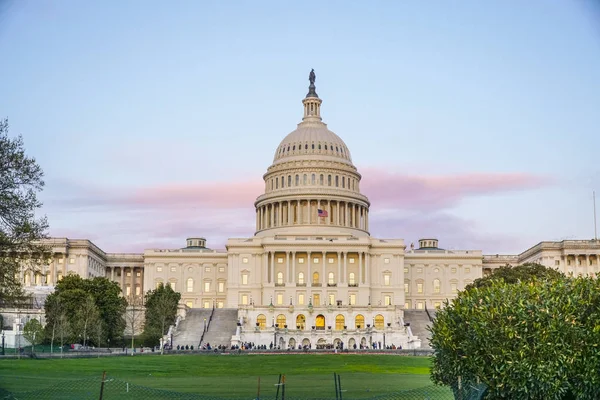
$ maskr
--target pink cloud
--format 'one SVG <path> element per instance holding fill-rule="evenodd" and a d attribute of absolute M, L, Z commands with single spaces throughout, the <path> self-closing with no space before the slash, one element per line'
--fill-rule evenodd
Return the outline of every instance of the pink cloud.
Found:
<path fill-rule="evenodd" d="M 469 197 L 494 194 L 513 191 L 534 189 L 546 186 L 551 182 L 549 178 L 522 173 L 478 173 L 447 175 L 405 175 L 376 168 L 364 168 L 362 170 L 361 192 L 370 198 L 373 207 L 421 210 L 446 209 L 457 205 L 462 199 Z"/>

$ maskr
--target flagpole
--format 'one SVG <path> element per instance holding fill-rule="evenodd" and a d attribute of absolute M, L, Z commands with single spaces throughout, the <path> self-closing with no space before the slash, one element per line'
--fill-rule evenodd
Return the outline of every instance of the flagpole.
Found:
<path fill-rule="evenodd" d="M 593 191 L 593 200 L 594 218 L 594 240 L 597 241 L 597 227 L 596 210 L 596 204 L 595 195 L 595 191 Z"/>

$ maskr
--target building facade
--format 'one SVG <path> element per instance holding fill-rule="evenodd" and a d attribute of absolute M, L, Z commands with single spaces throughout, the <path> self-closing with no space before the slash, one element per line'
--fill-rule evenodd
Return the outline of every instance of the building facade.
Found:
<path fill-rule="evenodd" d="M 375 343 L 418 348 L 419 341 L 404 324 L 403 309 L 442 308 L 444 300 L 452 298 L 468 284 L 502 265 L 535 262 L 573 274 L 598 274 L 600 244 L 596 241 L 542 242 L 518 255 L 484 255 L 478 250 L 443 250 L 435 238 L 419 240 L 418 246 L 406 246 L 402 239 L 383 239 L 371 237 L 369 229 L 370 200 L 360 191 L 361 175 L 352 162 L 350 151 L 341 138 L 327 128 L 321 117 L 321 101 L 311 78 L 308 95 L 303 99 L 303 117 L 296 129 L 286 136 L 276 148 L 273 161 L 264 175 L 264 192 L 255 200 L 256 230 L 252 237 L 228 239 L 225 250 L 208 249 L 205 238 L 188 238 L 185 247 L 178 249 L 150 249 L 141 254 L 106 253 L 88 240 L 50 239 L 54 255 L 49 265 L 23 268 L 22 280 L 28 288 L 50 287 L 69 273 L 89 278 L 104 276 L 119 284 L 125 297 L 140 296 L 162 283 L 181 293 L 183 304 L 188 308 L 237 308 L 240 324 L 232 342 L 250 341 L 259 344 L 273 342 L 285 346 L 310 345 L 314 347 L 341 342 L 348 346 L 371 346 Z"/>

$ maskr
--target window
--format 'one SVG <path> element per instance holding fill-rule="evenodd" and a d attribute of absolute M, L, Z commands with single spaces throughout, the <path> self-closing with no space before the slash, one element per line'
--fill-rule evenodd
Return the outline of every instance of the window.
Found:
<path fill-rule="evenodd" d="M 186 305 L 188 308 L 192 308 L 193 306 L 193 302 L 191 301 L 186 301 Z"/>
<path fill-rule="evenodd" d="M 65 259 L 60 258 L 59 260 L 58 258 L 58 263 L 61 264 L 63 264 L 64 260 Z"/>
<path fill-rule="evenodd" d="M 247 264 L 249 260 L 247 259 L 249 258 L 245 257 L 243 258 L 242 259 L 242 263 Z"/>
<path fill-rule="evenodd" d="M 355 258 L 349 258 L 349 262 L 350 264 L 354 264 L 355 262 Z"/>
<path fill-rule="evenodd" d="M 450 284 L 451 287 L 451 291 L 453 294 L 457 293 L 458 289 L 457 291 L 457 283 L 454 282 Z"/>
<path fill-rule="evenodd" d="M 328 299 L 329 297 L 329 305 L 334 305 L 335 303 L 335 295 L 333 294 L 329 294 Z"/>
<path fill-rule="evenodd" d="M 406 309 L 410 309 L 411 307 L 411 302 L 407 300 L 405 303 L 404 308 Z"/>
<path fill-rule="evenodd" d="M 131 294 L 131 288 L 128 284 L 126 287 L 126 296 L 130 296 Z"/>
<path fill-rule="evenodd" d="M 205 266 L 205 272 L 209 273 L 211 270 L 211 268 L 207 266 L 206 268 Z"/>
<path fill-rule="evenodd" d="M 439 273 L 440 269 L 439 271 L 439 268 L 434 268 L 434 273 Z"/>
<path fill-rule="evenodd" d="M 385 295 L 384 298 L 384 305 L 387 306 L 391 305 L 391 295 Z"/>
<path fill-rule="evenodd" d="M 305 298 L 304 294 L 300 293 L 299 295 L 298 293 L 298 304 L 300 305 L 304 305 Z"/>
<path fill-rule="evenodd" d="M 388 258 L 384 258 L 384 264 L 389 264 L 390 263 L 390 259 Z"/>
<path fill-rule="evenodd" d="M 204 282 L 204 291 L 206 292 L 210 292 L 210 286 L 211 286 L 210 282 Z"/>
<path fill-rule="evenodd" d="M 170 280 L 169 285 L 173 291 L 176 291 L 176 283 L 175 281 L 171 281 Z"/>
<path fill-rule="evenodd" d="M 175 266 L 171 266 L 170 269 L 171 272 L 176 272 L 176 267 Z"/>
<path fill-rule="evenodd" d="M 246 273 L 242 274 L 242 285 L 248 285 L 248 275 L 249 274 Z"/>
<path fill-rule="evenodd" d="M 422 267 L 418 267 L 417 269 L 417 273 L 422 273 L 423 272 L 423 268 Z"/>
<path fill-rule="evenodd" d="M 224 266 L 220 266 L 219 268 L 219 272 L 225 272 L 225 267 Z"/>
<path fill-rule="evenodd" d="M 355 277 L 355 273 L 351 272 L 349 275 L 349 284 L 352 285 L 356 284 Z"/>
<path fill-rule="evenodd" d="M 277 263 L 279 264 L 283 264 L 284 260 L 283 258 L 277 258 Z"/>
<path fill-rule="evenodd" d="M 242 294 L 241 297 L 241 304 L 243 305 L 247 305 L 248 303 L 248 295 L 246 294 Z"/>
<path fill-rule="evenodd" d="M 434 308 L 436 309 L 440 309 L 441 307 L 441 303 L 439 302 L 434 302 Z"/>
<path fill-rule="evenodd" d="M 441 292 L 441 284 L 439 279 L 434 279 L 433 284 L 433 292 L 437 294 Z"/>
<path fill-rule="evenodd" d="M 278 305 L 283 305 L 283 295 L 282 293 L 278 293 L 276 297 L 277 306 Z"/>
<path fill-rule="evenodd" d="M 345 177 L 342 177 L 342 188 L 345 188 Z"/>
<path fill-rule="evenodd" d="M 127 272 L 126 275 L 128 277 L 132 276 L 131 275 L 131 272 Z"/>
<path fill-rule="evenodd" d="M 465 269 L 465 273 L 470 273 L 470 267 L 466 267 Z"/>
<path fill-rule="evenodd" d="M 422 310 L 424 307 L 424 303 L 422 301 L 418 301 L 417 303 L 417 307 L 416 307 L 417 309 Z"/>
<path fill-rule="evenodd" d="M 384 286 L 389 286 L 390 284 L 390 274 L 385 274 L 384 277 Z"/>
<path fill-rule="evenodd" d="M 304 330 L 305 328 L 306 323 L 306 319 L 304 315 L 301 314 L 297 316 L 296 321 L 296 325 L 298 329 Z"/>
<path fill-rule="evenodd" d="M 355 305 L 356 303 L 356 294 L 350 294 L 349 299 L 349 304 L 351 305 Z"/>
<path fill-rule="evenodd" d="M 318 258 L 314 258 L 313 260 L 313 264 L 318 264 L 320 260 Z"/>
<path fill-rule="evenodd" d="M 331 175 L 328 175 L 328 186 L 331 186 L 332 185 L 332 181 L 331 177 L 332 179 Z"/>
<path fill-rule="evenodd" d="M 278 272 L 277 275 L 277 284 L 282 285 L 283 283 L 283 274 L 282 272 Z"/>
<path fill-rule="evenodd" d="M 291 187 L 292 185 L 292 180 L 290 179 L 292 179 L 291 175 L 288 175 L 288 184 L 287 182 L 288 187 Z"/>
<path fill-rule="evenodd" d="M 136 276 L 139 277 L 141 277 L 141 272 L 136 272 Z"/>
<path fill-rule="evenodd" d="M 313 275 L 313 279 L 312 283 L 314 284 L 318 284 L 319 282 L 319 274 L 318 272 L 314 272 Z"/>
<path fill-rule="evenodd" d="M 203 307 L 206 309 L 211 308 L 211 304 L 209 300 L 204 300 Z"/>
<path fill-rule="evenodd" d="M 384 318 L 383 316 L 379 314 L 380 315 L 376 315 L 374 321 L 374 327 L 377 329 L 383 329 L 384 327 Z"/>
<path fill-rule="evenodd" d="M 315 174 L 312 174 L 311 179 L 311 184 L 314 185 L 316 184 L 316 178 Z"/>
<path fill-rule="evenodd" d="M 307 176 L 305 173 L 303 176 L 303 185 L 307 185 Z"/>
<path fill-rule="evenodd" d="M 404 290 L 405 294 L 409 294 L 409 289 L 410 285 L 408 281 L 405 281 L 404 286 Z"/>
<path fill-rule="evenodd" d="M 335 330 L 339 331 L 344 329 L 345 321 L 344 315 L 338 314 L 335 319 Z"/>
<path fill-rule="evenodd" d="M 162 272 L 162 267 L 158 266 L 160 267 L 156 267 L 156 271 L 158 272 Z"/>
<path fill-rule="evenodd" d="M 313 297 L 313 305 L 316 306 L 320 306 L 320 294 L 314 294 Z"/>
<path fill-rule="evenodd" d="M 417 283 L 417 293 L 423 293 L 423 283 Z"/>
<path fill-rule="evenodd" d="M 324 185 L 324 176 L 325 175 L 321 174 L 319 179 L 319 183 L 321 186 Z"/>
<path fill-rule="evenodd" d="M 155 283 L 155 288 L 157 289 L 161 286 L 159 285 L 163 285 L 163 282 L 161 280 L 157 280 Z"/>
<path fill-rule="evenodd" d="M 225 282 L 218 282 L 218 291 L 222 293 L 223 291 L 224 293 L 224 288 Z"/>
<path fill-rule="evenodd" d="M 328 261 L 329 264 L 333 264 L 335 260 L 333 259 L 335 258 L 329 258 Z"/>
<path fill-rule="evenodd" d="M 339 187 L 339 176 L 336 175 L 335 178 L 335 186 L 338 187 Z"/>
<path fill-rule="evenodd" d="M 286 323 L 286 319 L 285 315 L 281 314 L 279 314 L 276 319 L 276 326 L 281 329 L 282 329 L 285 327 Z"/>
<path fill-rule="evenodd" d="M 304 262 L 304 258 L 298 258 L 298 262 L 299 264 L 303 264 Z"/>
<path fill-rule="evenodd" d="M 360 329 L 365 327 L 364 316 L 360 314 L 355 317 L 355 327 L 356 329 Z"/>
<path fill-rule="evenodd" d="M 333 284 L 335 283 L 334 278 L 334 274 L 333 272 L 329 272 L 328 277 L 328 284 L 332 285 Z"/>
<path fill-rule="evenodd" d="M 194 290 L 194 280 L 192 278 L 188 278 L 186 284 L 186 288 L 187 292 L 193 292 Z"/>
<path fill-rule="evenodd" d="M 555 260 L 555 265 L 558 266 L 560 265 L 560 260 Z"/>
<path fill-rule="evenodd" d="M 140 286 L 136 286 L 135 289 L 135 295 L 138 296 L 141 294 L 141 288 Z"/>
<path fill-rule="evenodd" d="M 74 264 L 75 262 L 75 258 L 70 258 L 69 261 L 70 264 Z"/>
<path fill-rule="evenodd" d="M 304 274 L 303 272 L 299 272 L 298 277 L 298 284 L 305 284 L 304 278 Z"/>
<path fill-rule="evenodd" d="M 456 273 L 457 269 L 454 267 L 451 268 L 451 273 Z"/>
<path fill-rule="evenodd" d="M 258 326 L 260 330 L 264 330 L 266 327 L 266 317 L 264 314 L 260 314 L 257 316 L 257 320 Z"/>
<path fill-rule="evenodd" d="M 408 273 L 409 271 L 408 267 L 405 266 L 404 269 L 404 273 Z"/>
<path fill-rule="evenodd" d="M 299 186 L 299 175 L 296 175 L 295 178 L 295 185 L 298 186 Z"/>

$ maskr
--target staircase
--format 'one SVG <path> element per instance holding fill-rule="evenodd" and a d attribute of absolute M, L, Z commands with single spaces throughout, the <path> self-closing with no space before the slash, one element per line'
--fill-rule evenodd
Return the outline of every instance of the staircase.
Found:
<path fill-rule="evenodd" d="M 201 345 L 208 343 L 214 348 L 219 345 L 225 345 L 228 349 L 231 344 L 231 339 L 234 334 L 235 336 L 238 319 L 238 313 L 237 309 L 214 309 L 213 317 L 208 330 L 205 334 Z M 200 338 L 198 335 L 198 342 Z"/>
<path fill-rule="evenodd" d="M 421 341 L 421 348 L 426 349 L 431 349 L 429 340 L 430 336 L 430 332 L 426 328 L 431 325 L 427 311 L 423 310 L 404 310 L 404 323 L 410 323 L 410 327 L 413 335 L 418 337 Z M 428 310 L 428 311 L 432 318 L 435 318 L 435 310 Z"/>
<path fill-rule="evenodd" d="M 180 345 L 185 346 L 187 345 L 197 347 L 203 332 L 204 326 L 204 318 L 208 323 L 212 310 L 213 309 L 189 309 L 186 313 L 185 319 L 181 320 L 174 335 L 174 346 Z"/>

